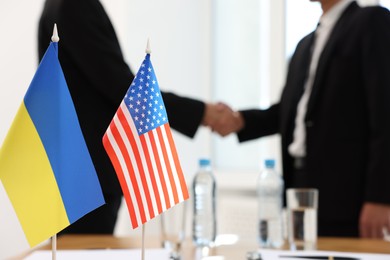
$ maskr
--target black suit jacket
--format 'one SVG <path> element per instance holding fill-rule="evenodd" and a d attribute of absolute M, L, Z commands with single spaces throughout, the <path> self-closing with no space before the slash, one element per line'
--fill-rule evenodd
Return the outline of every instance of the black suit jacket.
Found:
<path fill-rule="evenodd" d="M 361 8 L 354 1 L 347 8 L 337 22 L 320 57 L 305 119 L 306 131 L 307 169 L 309 177 L 305 185 L 319 189 L 319 235 L 358 236 L 358 219 L 363 202 L 372 202 L 390 204 L 390 31 L 390 15 L 387 9 L 376 7 Z M 296 108 L 302 94 L 308 63 L 312 33 L 300 41 L 291 60 L 285 85 L 280 102 L 265 110 L 250 110 L 242 111 L 247 126 L 238 134 L 240 142 L 271 134 L 280 133 L 282 140 L 283 169 L 286 189 L 292 186 L 292 158 L 286 149 L 292 141 Z"/>
<path fill-rule="evenodd" d="M 60 40 L 59 45 L 59 58 L 75 107 L 84 136 L 106 198 L 110 196 L 121 196 L 121 191 L 114 170 L 102 144 L 102 138 L 118 107 L 134 77 L 123 57 L 115 31 L 101 3 L 97 0 L 46 0 L 39 24 L 38 33 L 39 56 L 41 59 L 48 46 L 53 30 L 54 23 L 57 23 Z M 178 96 L 171 93 L 162 93 L 171 127 L 190 137 L 194 135 L 202 119 L 204 110 L 204 102 Z"/>

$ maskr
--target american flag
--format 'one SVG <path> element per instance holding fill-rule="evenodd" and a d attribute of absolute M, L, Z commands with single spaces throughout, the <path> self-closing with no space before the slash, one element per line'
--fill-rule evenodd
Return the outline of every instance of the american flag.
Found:
<path fill-rule="evenodd" d="M 103 143 L 117 174 L 127 205 L 132 225 L 135 228 L 158 215 L 164 211 L 189 198 L 186 182 L 179 161 L 169 124 L 167 115 L 152 64 L 150 60 L 150 54 L 147 54 L 126 95 L 120 105 L 103 138 Z"/>

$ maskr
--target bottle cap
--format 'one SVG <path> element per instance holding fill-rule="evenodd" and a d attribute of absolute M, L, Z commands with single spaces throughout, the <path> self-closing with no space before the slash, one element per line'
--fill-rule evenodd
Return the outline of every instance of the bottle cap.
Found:
<path fill-rule="evenodd" d="M 209 166 L 211 164 L 210 159 L 201 158 L 199 161 L 199 165 L 202 166 Z"/>
<path fill-rule="evenodd" d="M 273 159 L 267 159 L 266 158 L 265 163 L 266 168 L 274 168 L 275 164 L 275 160 Z"/>

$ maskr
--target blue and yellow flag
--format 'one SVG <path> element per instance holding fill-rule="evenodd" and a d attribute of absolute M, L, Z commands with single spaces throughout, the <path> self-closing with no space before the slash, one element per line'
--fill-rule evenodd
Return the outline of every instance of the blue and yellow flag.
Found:
<path fill-rule="evenodd" d="M 2 146 L 0 152 L 0 257 L 13 246 L 17 248 L 32 247 L 51 237 L 89 212 L 104 204 L 104 200 L 99 182 L 84 139 L 80 127 L 74 107 L 58 58 L 58 42 L 51 42 L 38 68 Z"/>

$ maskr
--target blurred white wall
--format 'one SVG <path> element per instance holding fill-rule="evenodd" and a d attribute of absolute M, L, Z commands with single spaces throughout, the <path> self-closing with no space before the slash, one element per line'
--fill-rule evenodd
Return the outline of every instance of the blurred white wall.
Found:
<path fill-rule="evenodd" d="M 15 1 L 0 1 L 0 33 L 1 37 L 0 46 L 0 142 L 2 142 L 5 136 L 26 91 L 31 81 L 38 63 L 37 52 L 37 43 L 36 39 L 37 31 L 37 23 L 43 0 L 27 1 L 29 0 L 17 0 Z"/>

